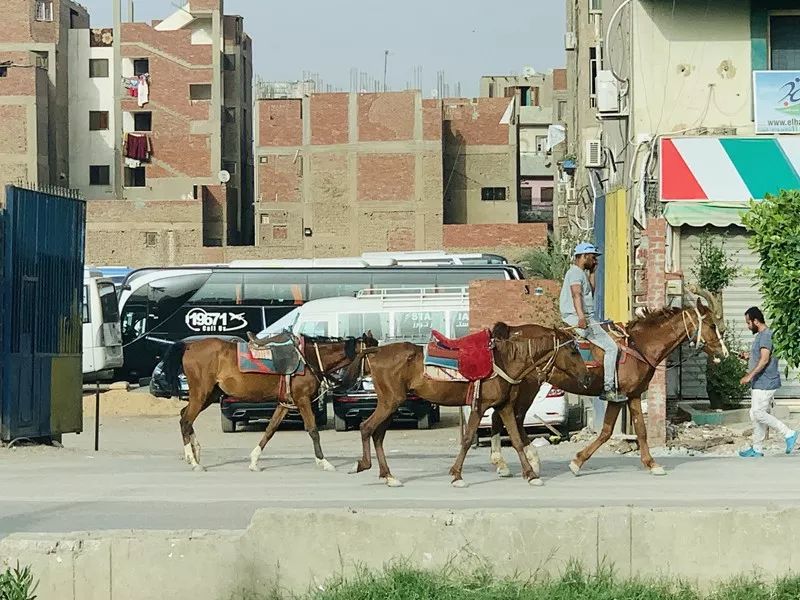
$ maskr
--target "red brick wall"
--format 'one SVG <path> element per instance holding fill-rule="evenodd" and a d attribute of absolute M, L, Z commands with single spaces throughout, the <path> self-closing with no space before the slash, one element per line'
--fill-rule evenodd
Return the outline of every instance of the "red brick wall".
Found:
<path fill-rule="evenodd" d="M 414 199 L 415 163 L 414 154 L 360 154 L 358 158 L 358 201 L 402 201 Z"/>
<path fill-rule="evenodd" d="M 423 109 L 423 136 L 424 140 L 428 140 L 437 141 L 442 139 L 442 103 L 438 100 L 426 99 L 422 101 Z"/>
<path fill-rule="evenodd" d="M 26 65 L 26 66 L 12 67 L 8 68 L 6 77 L 0 78 L 0 96 L 34 96 L 36 93 L 36 73 L 37 69 L 28 67 L 32 64 L 32 57 L 27 53 L 16 53 L 0 53 L 0 63 L 9 61 L 16 65 Z"/>
<path fill-rule="evenodd" d="M 448 121 L 449 127 L 453 135 L 466 144 L 473 145 L 507 145 L 509 141 L 509 127 L 499 122 L 509 106 L 511 98 L 479 98 L 474 100 L 456 99 L 447 99 L 443 101 L 444 109 L 444 119 Z"/>
<path fill-rule="evenodd" d="M 414 133 L 415 109 L 415 92 L 395 92 L 397 93 L 363 94 L 358 95 L 358 127 L 359 141 L 367 142 L 372 141 L 397 141 L 413 139 Z"/>
<path fill-rule="evenodd" d="M 530 224 L 466 224 L 444 225 L 444 246 L 446 250 L 477 248 L 492 246 L 507 246 L 524 248 L 545 247 L 547 243 L 547 225 L 543 223 L 532 223 Z"/>
<path fill-rule="evenodd" d="M 213 63 L 212 56 L 213 47 L 209 45 L 191 44 L 191 31 L 187 29 L 172 31 L 157 31 L 149 25 L 144 23 L 122 23 L 122 57 L 150 58 L 152 67 L 153 54 L 144 47 L 136 45 L 137 41 L 154 48 L 172 56 L 177 57 L 194 65 L 201 65 L 210 67 Z M 162 82 L 169 82 L 169 79 L 161 79 Z"/>
<path fill-rule="evenodd" d="M 349 134 L 349 95 L 344 93 L 313 94 L 310 99 L 311 137 L 311 143 L 317 145 L 343 144 L 348 142 Z"/>
<path fill-rule="evenodd" d="M 651 307 L 663 307 L 666 303 L 666 252 L 665 247 L 667 222 L 662 218 L 656 219 L 650 218 L 648 222 L 648 226 L 644 233 L 642 243 L 638 251 L 638 259 L 646 265 L 644 285 L 647 292 L 646 299 L 647 305 Z M 653 446 L 663 445 L 666 440 L 666 410 L 667 390 L 665 365 L 661 364 L 656 371 L 647 393 L 647 426 L 649 443 Z"/>
<path fill-rule="evenodd" d="M 27 110 L 25 106 L 15 105 L 0 105 L 0 147 L 4 153 L 13 154 L 22 154 L 27 152 Z"/>
<path fill-rule="evenodd" d="M 562 324 L 556 307 L 560 286 L 558 282 L 543 280 L 527 280 L 505 281 L 484 280 L 472 282 L 470 286 L 470 329 L 474 331 L 483 328 L 490 328 L 496 323 L 501 321 L 511 325 L 518 325 L 536 323 L 551 327 Z M 537 288 L 542 288 L 543 295 L 536 295 Z"/>
<path fill-rule="evenodd" d="M 285 100 L 259 100 L 259 121 L 257 145 L 270 147 L 281 146 L 302 146 L 302 133 L 303 129 L 302 114 L 302 99 L 287 99 Z"/>
<path fill-rule="evenodd" d="M 553 87 L 554 91 L 567 91 L 567 73 L 566 69 L 553 69 Z"/>
<path fill-rule="evenodd" d="M 267 156 L 267 163 L 257 162 L 259 185 L 259 192 L 262 202 L 299 202 L 301 198 L 301 167 L 299 162 L 295 162 L 294 156 L 278 155 Z"/>

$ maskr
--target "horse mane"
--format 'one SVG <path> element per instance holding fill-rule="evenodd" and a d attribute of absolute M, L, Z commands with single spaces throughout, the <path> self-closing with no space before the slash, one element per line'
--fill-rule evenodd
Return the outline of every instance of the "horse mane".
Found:
<path fill-rule="evenodd" d="M 506 340 L 510 338 L 511 332 L 511 327 L 507 324 L 503 322 L 497 322 L 493 327 L 491 332 L 492 338 L 502 340 Z"/>
<path fill-rule="evenodd" d="M 680 314 L 684 309 L 680 307 L 663 307 L 659 309 L 640 308 L 641 316 L 635 318 L 628 322 L 627 329 L 639 328 L 647 326 L 651 326 L 660 324 L 672 317 Z"/>

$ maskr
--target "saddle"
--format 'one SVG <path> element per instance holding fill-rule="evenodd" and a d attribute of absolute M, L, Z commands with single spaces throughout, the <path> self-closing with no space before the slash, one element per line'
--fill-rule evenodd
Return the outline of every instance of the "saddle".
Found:
<path fill-rule="evenodd" d="M 260 341 L 255 346 L 252 342 L 253 337 L 249 334 L 250 342 L 241 341 L 237 345 L 238 365 L 241 373 L 256 373 L 270 375 L 300 375 L 304 374 L 305 364 L 302 357 L 304 349 L 304 338 L 300 338 L 296 341 L 290 334 L 282 334 Z"/>
<path fill-rule="evenodd" d="M 604 331 L 610 334 L 617 344 L 619 350 L 617 360 L 617 366 L 619 367 L 627 361 L 627 357 L 630 356 L 644 363 L 649 364 L 640 353 L 630 346 L 628 341 L 629 337 L 624 324 L 610 321 L 606 321 L 601 324 Z M 591 349 L 597 345 L 587 340 L 579 339 L 577 341 L 578 348 L 585 363 L 587 368 L 602 368 L 602 361 L 595 360 Z"/>
<path fill-rule="evenodd" d="M 492 375 L 494 363 L 491 342 L 491 333 L 487 328 L 476 333 L 456 339 L 451 339 L 434 330 L 431 331 L 432 340 L 427 344 L 425 355 L 425 365 L 447 370 L 456 370 L 466 381 L 478 381 Z"/>
<path fill-rule="evenodd" d="M 284 332 L 264 338 L 259 338 L 252 332 L 248 331 L 247 333 L 249 346 L 253 348 L 267 347 L 273 344 L 279 344 L 288 342 L 292 339 L 292 335 L 288 332 Z"/>

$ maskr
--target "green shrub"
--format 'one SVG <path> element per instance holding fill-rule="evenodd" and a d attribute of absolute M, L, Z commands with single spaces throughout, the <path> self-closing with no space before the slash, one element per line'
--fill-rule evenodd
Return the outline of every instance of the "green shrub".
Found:
<path fill-rule="evenodd" d="M 0 573 L 0 600 L 36 600 L 34 593 L 38 585 L 34 580 L 31 570 L 27 566 L 21 569 L 18 563 L 15 568 L 10 568 L 5 571 Z"/>
<path fill-rule="evenodd" d="M 748 373 L 747 364 L 737 356 L 742 348 L 734 327 L 728 324 L 722 336 L 730 352 L 729 356 L 716 363 L 708 360 L 707 367 L 707 391 L 712 407 L 716 408 L 731 407 L 738 405 L 742 399 L 748 396 L 749 386 L 739 384 L 740 380 Z"/>

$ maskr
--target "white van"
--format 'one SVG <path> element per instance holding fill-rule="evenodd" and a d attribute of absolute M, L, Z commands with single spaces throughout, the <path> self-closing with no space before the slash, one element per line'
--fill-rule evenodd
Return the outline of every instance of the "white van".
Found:
<path fill-rule="evenodd" d="M 117 295 L 114 281 L 109 278 L 99 277 L 95 271 L 84 271 L 82 316 L 83 326 L 83 348 L 82 355 L 83 377 L 85 382 L 109 379 L 113 378 L 113 370 L 123 366 L 123 353 Z"/>

